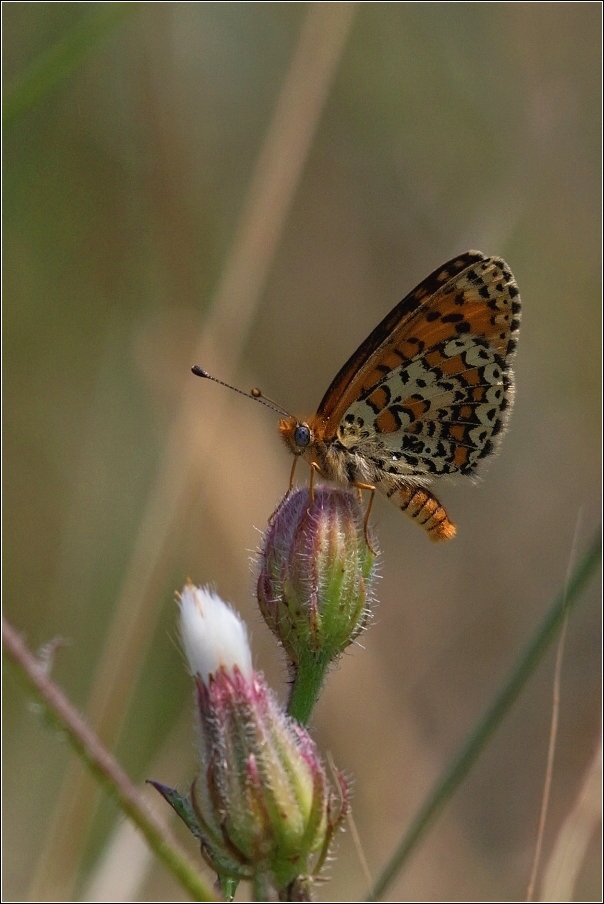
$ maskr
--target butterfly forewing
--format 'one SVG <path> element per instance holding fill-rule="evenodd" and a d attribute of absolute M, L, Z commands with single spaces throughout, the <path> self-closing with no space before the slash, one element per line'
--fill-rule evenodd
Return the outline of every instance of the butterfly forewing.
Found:
<path fill-rule="evenodd" d="M 459 472 L 469 475 L 483 457 L 491 452 L 505 422 L 514 392 L 509 362 L 516 344 L 520 308 L 518 290 L 508 266 L 499 258 L 487 258 L 477 252 L 468 252 L 440 268 L 427 278 L 387 316 L 339 373 L 318 410 L 324 419 L 326 440 L 336 436 L 350 451 L 369 459 L 392 475 L 425 478 L 435 475 Z"/>
<path fill-rule="evenodd" d="M 339 371 L 324 396 L 317 410 L 317 415 L 328 421 L 335 415 L 334 420 L 339 420 L 337 413 L 346 409 L 347 403 L 342 408 L 343 400 L 354 398 L 352 386 L 356 386 L 360 378 L 368 375 L 370 364 L 375 361 L 385 367 L 385 362 L 380 360 L 380 354 L 385 343 L 396 334 L 401 334 L 401 329 L 426 300 L 430 300 L 440 290 L 473 264 L 486 260 L 482 252 L 470 251 L 453 259 L 440 267 L 427 277 L 394 308 L 378 325 Z M 400 359 L 394 362 L 395 366 L 401 363 Z"/>

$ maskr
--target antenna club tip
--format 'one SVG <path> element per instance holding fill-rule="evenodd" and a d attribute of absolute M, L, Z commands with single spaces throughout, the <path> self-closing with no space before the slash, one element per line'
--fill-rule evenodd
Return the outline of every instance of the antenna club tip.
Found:
<path fill-rule="evenodd" d="M 244 396 L 258 401 L 280 414 L 288 418 L 292 418 L 285 410 L 278 406 L 271 400 L 265 397 L 259 389 L 255 388 L 249 394 L 211 375 L 199 365 L 194 365 L 191 369 L 193 374 L 208 379 L 226 387 Z"/>

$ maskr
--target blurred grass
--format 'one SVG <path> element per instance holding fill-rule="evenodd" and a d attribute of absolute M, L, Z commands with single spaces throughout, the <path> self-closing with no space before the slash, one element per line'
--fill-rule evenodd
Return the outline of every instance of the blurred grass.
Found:
<path fill-rule="evenodd" d="M 354 3 L 310 7 L 243 205 L 241 217 L 194 354 L 196 360 L 213 363 L 216 352 L 230 337 L 232 320 L 238 321 L 240 346 L 244 340 L 255 311 L 289 206 L 354 12 Z M 214 444 L 211 430 L 195 431 L 189 427 L 195 420 L 197 392 L 194 381 L 185 380 L 180 408 L 174 413 L 172 426 L 165 440 L 165 450 L 147 500 L 129 564 L 113 612 L 111 628 L 94 679 L 87 710 L 93 725 L 107 744 L 114 745 L 124 721 L 135 681 L 145 659 L 162 604 L 149 590 L 165 571 L 167 540 L 174 524 L 178 522 L 193 480 L 194 459 L 203 459 Z M 95 788 L 75 762 L 67 773 L 53 817 L 53 827 L 30 892 L 35 898 L 62 881 L 55 875 L 55 865 L 60 862 L 63 870 L 75 876 L 94 804 Z M 208 420 L 215 425 L 223 418 L 218 408 Z"/>
<path fill-rule="evenodd" d="M 317 741 L 356 777 L 355 816 L 374 875 L 436 776 L 493 694 L 563 580 L 578 509 L 585 509 L 583 547 L 600 517 L 600 12 L 594 4 L 362 4 L 246 343 L 238 384 L 259 385 L 288 409 L 311 412 L 339 366 L 390 307 L 438 263 L 471 246 L 506 257 L 520 284 L 525 313 L 517 363 L 518 394 L 509 434 L 480 487 L 448 486 L 441 492 L 461 530 L 451 549 L 433 550 L 403 517 L 379 503 L 375 509 L 384 559 L 379 618 L 364 642 L 330 678 L 316 718 Z M 13 120 L 4 142 L 4 595 L 6 612 L 34 647 L 58 633 L 72 640 L 57 661 L 56 677 L 72 699 L 84 706 L 181 395 L 205 312 L 209 307 L 306 10 L 302 4 L 192 4 L 146 4 L 38 103 Z M 252 624 L 256 658 L 275 687 L 284 676 L 251 601 L 248 553 L 287 483 L 289 467 L 269 414 L 234 398 L 216 401 L 220 388 L 196 385 L 196 430 L 219 430 L 201 459 L 150 595 L 162 610 L 116 753 L 134 778 L 148 777 L 152 757 L 175 765 L 157 779 L 186 787 L 193 770 L 190 743 L 169 748 L 188 702 L 188 683 L 172 638 L 172 593 L 184 580 L 215 581 Z M 523 894 L 545 760 L 550 684 L 545 664 L 392 893 L 416 899 L 508 899 Z M 5 896 L 22 900 L 41 850 L 69 758 L 53 734 L 39 729 L 8 673 L 5 682 Z M 548 851 L 573 799 L 598 731 L 600 640 L 598 592 L 594 587 L 570 624 Z M 18 85 L 33 65 L 101 4 L 3 4 L 5 86 Z M 357 898 L 364 880 L 346 836 L 325 897 Z M 214 355 L 224 377 L 241 346 L 240 324 L 235 316 Z M 85 872 L 94 864 L 116 814 L 104 803 L 85 857 Z M 170 899 L 179 892 L 153 869 L 139 898 Z M 587 863 L 579 887 L 599 895 L 598 867 Z"/>
<path fill-rule="evenodd" d="M 47 94 L 89 57 L 91 53 L 100 42 L 114 31 L 131 15 L 136 12 L 140 4 L 134 3 L 104 3 L 91 13 L 80 18 L 63 38 L 35 60 L 32 64 L 19 78 L 17 83 L 9 88 L 3 100 L 2 119 L 4 128 L 10 126 L 15 119 L 22 115 L 33 105 L 41 102 Z"/>
<path fill-rule="evenodd" d="M 579 602 L 582 593 L 601 561 L 602 535 L 598 530 L 585 556 L 569 579 L 569 583 L 554 602 L 532 640 L 521 656 L 518 664 L 458 754 L 452 758 L 450 764 L 430 795 L 426 799 L 409 829 L 404 835 L 382 873 L 365 900 L 378 902 L 400 874 L 407 860 L 435 818 L 463 780 L 493 734 L 517 699 L 560 629 L 565 618 Z"/>

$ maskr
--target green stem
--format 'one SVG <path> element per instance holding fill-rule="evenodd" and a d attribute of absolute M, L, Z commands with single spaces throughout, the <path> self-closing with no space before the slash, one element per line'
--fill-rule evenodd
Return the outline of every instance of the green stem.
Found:
<path fill-rule="evenodd" d="M 267 873 L 261 872 L 257 872 L 252 880 L 253 894 L 253 902 L 269 902 L 277 900 L 277 893 Z"/>
<path fill-rule="evenodd" d="M 232 902 L 238 887 L 238 880 L 218 874 L 218 881 L 222 895 L 227 902 Z"/>
<path fill-rule="evenodd" d="M 487 742 L 521 692 L 554 638 L 564 619 L 565 615 L 576 603 L 601 558 L 601 532 L 598 530 L 583 560 L 575 570 L 567 588 L 557 598 L 521 658 L 514 672 L 464 746 L 454 758 L 450 766 L 425 802 L 379 878 L 367 895 L 365 901 L 378 901 L 397 876 L 405 861 L 413 850 L 433 819 L 456 789 Z"/>
<path fill-rule="evenodd" d="M 321 691 L 330 660 L 329 656 L 318 657 L 310 651 L 301 658 L 295 672 L 288 702 L 288 713 L 302 725 L 308 725 L 312 711 Z"/>

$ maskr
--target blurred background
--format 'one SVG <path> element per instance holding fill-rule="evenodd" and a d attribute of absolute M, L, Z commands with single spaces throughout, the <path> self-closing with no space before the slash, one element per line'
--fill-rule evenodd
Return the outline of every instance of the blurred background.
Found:
<path fill-rule="evenodd" d="M 255 663 L 282 698 L 286 697 L 286 669 L 254 602 L 254 554 L 269 516 L 287 487 L 291 463 L 270 411 L 189 374 L 195 362 L 246 389 L 256 385 L 294 414 L 312 414 L 336 371 L 381 318 L 432 269 L 469 247 L 506 258 L 522 291 L 523 321 L 516 364 L 517 398 L 508 434 L 477 485 L 461 480 L 436 488 L 459 530 L 453 543 L 437 546 L 381 497 L 371 513 L 383 553 L 373 626 L 331 674 L 313 720 L 314 739 L 354 781 L 353 812 L 370 873 L 377 876 L 429 790 L 493 698 L 593 535 L 600 518 L 601 6 L 595 3 L 130 3 L 3 3 L 4 110 L 4 612 L 32 649 L 61 636 L 52 676 L 95 725 L 135 782 L 152 777 L 185 792 L 195 772 L 191 690 L 176 639 L 174 593 L 187 579 L 212 585 L 242 613 L 251 630 Z M 9 900 L 187 900 L 180 888 L 129 833 L 115 807 L 83 777 L 62 737 L 31 710 L 10 662 L 4 665 L 4 899 Z M 553 650 L 387 895 L 389 900 L 523 900 L 529 875 L 545 771 L 554 660 Z M 592 580 L 569 624 L 563 665 L 559 734 L 544 851 L 546 865 L 579 794 L 600 733 L 600 590 Z M 348 831 L 318 895 L 324 900 L 358 900 L 368 885 Z M 600 900 L 600 839 L 597 831 L 578 864 L 573 900 Z M 64 48 L 62 67 L 43 68 L 54 48 Z M 39 70 L 47 74 L 28 101 L 23 92 Z M 175 825 L 184 846 L 198 859 L 194 839 Z"/>

